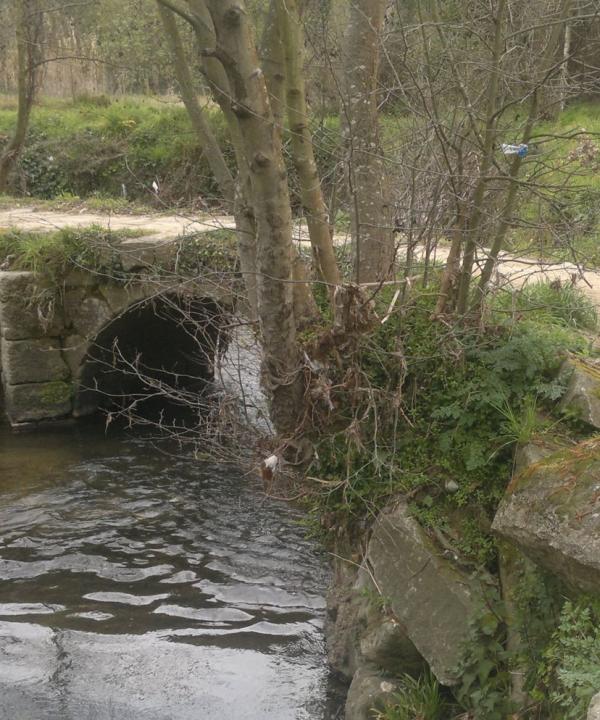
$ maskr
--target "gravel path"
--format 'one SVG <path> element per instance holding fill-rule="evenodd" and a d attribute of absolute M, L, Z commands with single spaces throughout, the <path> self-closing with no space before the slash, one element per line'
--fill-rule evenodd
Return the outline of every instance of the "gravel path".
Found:
<path fill-rule="evenodd" d="M 0 227 L 15 227 L 23 230 L 49 231 L 67 227 L 81 227 L 98 225 L 114 230 L 126 229 L 147 231 L 144 236 L 130 242 L 153 242 L 172 239 L 183 233 L 209 231 L 222 228 L 234 228 L 233 217 L 224 216 L 172 214 L 124 215 L 105 215 L 86 212 L 74 213 L 43 211 L 21 207 L 13 209 L 0 211 Z M 542 262 L 534 259 L 518 258 L 506 254 L 501 257 L 497 270 L 496 277 L 498 282 L 519 286 L 541 279 L 558 280 L 568 284 L 575 277 L 577 286 L 583 290 L 600 311 L 600 271 L 587 270 L 581 273 L 575 264 Z M 439 247 L 436 252 L 437 260 L 445 260 L 448 252 L 447 247 Z M 298 230 L 300 237 L 305 240 L 305 232 Z M 341 244 L 346 240 L 341 236 L 336 240 Z M 485 253 L 481 253 L 481 259 L 485 261 Z"/>
<path fill-rule="evenodd" d="M 198 216 L 150 214 L 146 215 L 119 215 L 95 214 L 87 212 L 73 213 L 35 210 L 23 207 L 0 211 L 0 228 L 15 227 L 22 230 L 37 231 L 50 231 L 66 228 L 88 227 L 92 225 L 98 225 L 113 230 L 125 230 L 147 231 L 147 239 L 169 239 L 174 238 L 184 233 L 209 231 L 221 228 L 234 228 L 233 217 L 202 215 Z"/>

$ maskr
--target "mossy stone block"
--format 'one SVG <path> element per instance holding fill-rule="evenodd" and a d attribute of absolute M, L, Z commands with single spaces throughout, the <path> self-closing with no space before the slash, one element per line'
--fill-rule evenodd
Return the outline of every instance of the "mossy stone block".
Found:
<path fill-rule="evenodd" d="M 47 382 L 67 379 L 70 375 L 69 370 L 62 357 L 59 341 L 54 338 L 46 338 L 19 340 L 8 340 L 3 338 L 1 342 L 2 366 L 4 381 L 10 385 Z"/>
<path fill-rule="evenodd" d="M 44 383 L 37 383 L 5 386 L 5 406 L 8 417 L 13 424 L 36 421 L 62 418 L 70 414 L 72 406 L 72 387 L 70 383 L 61 381 Z"/>

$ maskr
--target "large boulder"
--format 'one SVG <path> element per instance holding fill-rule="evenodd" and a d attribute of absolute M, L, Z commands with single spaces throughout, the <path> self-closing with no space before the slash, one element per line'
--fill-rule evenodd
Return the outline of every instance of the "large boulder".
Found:
<path fill-rule="evenodd" d="M 334 564 L 335 579 L 328 596 L 328 619 L 326 628 L 329 663 L 334 670 L 347 680 L 351 680 L 360 667 L 369 666 L 388 675 L 417 674 L 424 669 L 424 661 L 409 638 L 405 627 L 383 607 L 382 601 L 366 564 L 358 566 L 338 558 Z"/>
<path fill-rule="evenodd" d="M 588 710 L 587 720 L 600 720 L 600 692 L 593 697 Z"/>
<path fill-rule="evenodd" d="M 418 674 L 423 671 L 425 664 L 409 637 L 406 629 L 397 619 L 373 608 L 367 619 L 367 625 L 359 641 L 360 655 L 362 660 L 393 675 L 412 674 Z"/>
<path fill-rule="evenodd" d="M 561 410 L 570 415 L 595 428 L 600 430 L 600 366 L 597 362 L 578 360 L 567 360 L 561 371 L 561 375 L 570 373 L 570 377 L 566 392 L 561 402 Z"/>
<path fill-rule="evenodd" d="M 325 629 L 327 640 L 328 661 L 331 668 L 346 680 L 351 680 L 360 663 L 360 638 L 364 630 L 364 615 L 367 599 L 362 590 L 362 583 L 358 578 L 357 564 L 336 553 L 333 578 L 327 598 L 327 616 Z"/>
<path fill-rule="evenodd" d="M 396 685 L 390 678 L 384 677 L 377 669 L 366 667 L 361 667 L 354 676 L 348 692 L 345 708 L 345 720 L 373 720 L 373 710 L 383 710 L 392 697 L 392 693 L 396 690 Z"/>
<path fill-rule="evenodd" d="M 377 519 L 368 548 L 367 557 L 376 587 L 398 622 L 402 625 L 413 644 L 442 684 L 452 685 L 459 681 L 458 666 L 464 652 L 464 644 L 470 636 L 469 622 L 476 614 L 481 602 L 481 587 L 434 543 L 420 525 L 410 514 L 407 505 L 401 504 L 382 512 Z"/>
<path fill-rule="evenodd" d="M 496 533 L 521 549 L 524 554 L 580 591 L 600 594 L 600 438 L 593 438 L 553 452 L 531 463 L 515 475 L 500 504 L 492 526 Z"/>

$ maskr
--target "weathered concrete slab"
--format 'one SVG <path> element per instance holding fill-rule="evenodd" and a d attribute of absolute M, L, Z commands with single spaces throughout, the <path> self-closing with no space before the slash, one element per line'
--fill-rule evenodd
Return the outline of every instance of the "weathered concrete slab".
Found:
<path fill-rule="evenodd" d="M 600 438 L 594 438 L 557 451 L 531 464 L 516 475 L 498 509 L 492 528 L 499 535 L 520 548 L 523 553 L 576 588 L 585 592 L 600 594 Z"/>
<path fill-rule="evenodd" d="M 14 424 L 60 418 L 70 414 L 72 405 L 71 396 L 72 389 L 70 383 L 59 381 L 54 382 L 14 385 L 5 385 L 5 400 L 6 408 L 10 421 Z"/>
<path fill-rule="evenodd" d="M 586 362 L 578 360 L 574 360 L 566 362 L 561 372 L 571 374 L 567 390 L 561 402 L 560 409 L 593 427 L 600 430 L 600 366 L 591 362 Z"/>
<path fill-rule="evenodd" d="M 59 342 L 56 338 L 45 338 L 22 340 L 8 340 L 2 337 L 1 346 L 2 367 L 4 382 L 13 385 L 28 383 L 38 383 L 59 380 L 64 380 L 70 376 L 69 370 L 62 357 Z"/>
<path fill-rule="evenodd" d="M 463 646 L 470 633 L 469 620 L 476 614 L 481 598 L 477 583 L 473 581 L 438 549 L 418 523 L 410 516 L 407 506 L 402 503 L 381 513 L 375 524 L 367 554 L 377 587 L 396 618 L 406 629 L 407 635 L 442 684 L 453 685 L 459 680 L 457 669 L 464 650 Z"/>

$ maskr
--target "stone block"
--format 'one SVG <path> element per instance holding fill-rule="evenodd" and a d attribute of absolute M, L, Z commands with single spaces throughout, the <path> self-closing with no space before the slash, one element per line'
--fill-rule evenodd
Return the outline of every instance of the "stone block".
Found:
<path fill-rule="evenodd" d="M 0 328 L 3 337 L 10 340 L 45 337 L 56 337 L 60 335 L 64 326 L 60 308 L 46 308 L 42 311 L 44 303 L 40 291 L 35 282 L 35 274 L 28 272 L 0 272 Z M 36 301 L 36 297 L 41 297 L 41 303 Z"/>
<path fill-rule="evenodd" d="M 28 383 L 37 383 L 67 379 L 70 374 L 69 370 L 62 357 L 59 341 L 53 338 L 46 338 L 22 340 L 9 340 L 2 338 L 1 345 L 2 368 L 5 383 L 12 385 Z"/>
<path fill-rule="evenodd" d="M 534 462 L 515 475 L 498 508 L 492 527 L 494 532 L 516 546 L 528 557 L 579 590 L 600 595 L 600 438 L 594 438 L 554 452 Z"/>
<path fill-rule="evenodd" d="M 68 300 L 68 310 L 66 306 L 66 313 L 74 329 L 74 333 L 86 338 L 94 338 L 98 333 L 113 317 L 113 315 L 107 302 L 102 298 L 94 296 L 90 297 L 85 297 L 78 303 L 75 296 L 71 296 Z"/>
<path fill-rule="evenodd" d="M 514 465 L 516 474 L 533 464 L 538 462 L 549 455 L 558 450 L 559 447 L 557 443 L 550 441 L 549 443 L 536 440 L 518 447 L 515 456 L 515 461 Z"/>
<path fill-rule="evenodd" d="M 71 397 L 72 391 L 71 384 L 63 381 L 54 381 L 56 382 L 15 385 L 5 385 L 5 409 L 11 423 L 15 424 L 43 420 L 60 418 L 70 414 L 72 405 Z"/>
<path fill-rule="evenodd" d="M 29 294 L 31 290 L 35 285 L 35 277 L 34 273 L 27 271 L 4 271 L 0 273 L 0 302 L 6 302 L 12 300 L 16 296 L 21 296 Z"/>
<path fill-rule="evenodd" d="M 102 287 L 101 292 L 114 316 L 118 315 L 131 306 L 147 297 L 152 295 L 152 289 L 141 283 L 136 283 L 125 286 L 116 284 L 109 284 Z"/>
<path fill-rule="evenodd" d="M 82 362 L 86 355 L 90 345 L 89 341 L 79 335 L 70 335 L 65 338 L 62 352 L 65 360 L 69 368 L 72 377 L 77 378 L 80 371 Z"/>
<path fill-rule="evenodd" d="M 62 285 L 68 290 L 75 289 L 82 289 L 90 295 L 98 285 L 105 280 L 104 276 L 101 274 L 77 268 L 69 271 L 65 277 Z"/>
<path fill-rule="evenodd" d="M 571 372 L 569 383 L 565 394 L 560 405 L 560 409 L 593 427 L 600 430 L 600 366 L 591 362 L 578 361 L 567 361 L 560 372 L 564 373 Z"/>
<path fill-rule="evenodd" d="M 368 548 L 367 558 L 372 570 L 375 584 L 396 618 L 405 627 L 408 636 L 421 656 L 426 660 L 435 676 L 443 685 L 452 685 L 459 681 L 457 670 L 464 651 L 464 644 L 470 636 L 469 622 L 476 614 L 482 601 L 480 586 L 452 561 L 435 545 L 415 519 L 411 517 L 406 505 L 401 503 L 394 507 L 383 511 L 376 521 Z"/>

